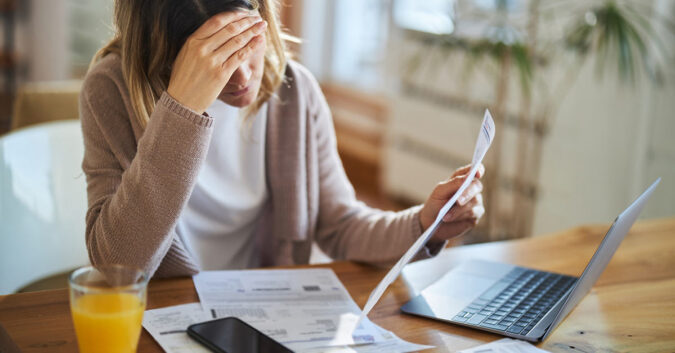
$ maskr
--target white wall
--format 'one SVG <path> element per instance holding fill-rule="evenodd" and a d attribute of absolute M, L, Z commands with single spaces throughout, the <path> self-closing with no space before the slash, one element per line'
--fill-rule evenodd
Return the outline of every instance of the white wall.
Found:
<path fill-rule="evenodd" d="M 330 18 L 331 20 L 330 10 L 334 7 L 333 0 L 313 0 L 309 1 L 302 1 L 303 11 L 302 23 L 301 27 L 302 33 L 300 34 L 302 42 L 300 49 L 299 58 L 306 67 L 320 80 L 324 78 L 328 73 L 330 65 L 331 41 L 332 32 Z"/>
<path fill-rule="evenodd" d="M 620 84 L 616 78 L 606 75 L 604 82 L 597 82 L 593 69 L 590 65 L 583 69 L 578 81 L 562 104 L 556 121 L 544 146 L 541 180 L 541 194 L 535 213 L 534 234 L 546 233 L 584 223 L 609 223 L 658 176 L 663 176 L 662 183 L 641 218 L 675 216 L 675 141 L 657 136 L 667 128 L 675 132 L 674 118 L 675 101 L 661 97 L 675 97 L 675 76 L 671 76 L 671 82 L 668 87 L 658 90 L 644 83 L 632 89 Z M 655 159 L 653 144 L 657 144 L 663 152 Z"/>
<path fill-rule="evenodd" d="M 621 82 L 607 70 L 603 82 L 598 82 L 593 66 L 588 65 L 583 68 L 578 81 L 561 105 L 555 126 L 545 145 L 541 179 L 542 194 L 536 209 L 534 235 L 569 227 L 579 223 L 609 222 L 649 185 L 658 177 L 662 177 L 662 181 L 640 218 L 675 217 L 675 140 L 672 135 L 675 129 L 675 68 L 665 64 L 666 86 L 660 87 L 643 80 L 632 87 Z M 675 15 L 675 2 L 658 0 L 655 12 L 672 19 Z M 665 43 L 671 53 L 675 53 L 675 44 L 672 35 L 663 37 L 672 40 Z"/>
<path fill-rule="evenodd" d="M 67 7 L 67 0 L 32 0 L 28 3 L 29 8 L 28 12 L 29 18 L 26 28 L 26 58 L 28 62 L 28 81 L 43 81 L 68 79 L 70 75 L 68 44 L 68 25 L 69 21 Z"/>

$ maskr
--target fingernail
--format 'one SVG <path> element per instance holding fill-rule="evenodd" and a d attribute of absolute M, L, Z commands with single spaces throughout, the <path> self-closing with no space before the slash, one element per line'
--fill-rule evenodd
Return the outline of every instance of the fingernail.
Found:
<path fill-rule="evenodd" d="M 464 205 L 465 204 L 467 200 L 466 201 L 466 197 L 462 196 L 463 197 L 460 197 L 458 201 L 460 205 Z"/>

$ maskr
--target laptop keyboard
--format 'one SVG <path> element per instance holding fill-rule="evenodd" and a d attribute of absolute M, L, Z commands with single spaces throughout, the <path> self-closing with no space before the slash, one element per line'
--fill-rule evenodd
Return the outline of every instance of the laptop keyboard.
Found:
<path fill-rule="evenodd" d="M 516 267 L 453 318 L 453 321 L 464 323 L 515 334 L 526 335 L 555 304 L 562 295 L 576 282 L 577 278 L 563 275 Z"/>

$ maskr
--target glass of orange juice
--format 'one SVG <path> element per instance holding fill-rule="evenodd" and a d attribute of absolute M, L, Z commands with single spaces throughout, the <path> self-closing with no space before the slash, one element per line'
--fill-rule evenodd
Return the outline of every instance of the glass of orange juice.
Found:
<path fill-rule="evenodd" d="M 142 319 L 146 304 L 146 297 L 148 277 L 143 271 L 132 267 L 121 265 L 106 265 L 95 268 L 90 266 L 78 269 L 71 274 L 69 280 L 71 313 L 76 333 L 80 353 L 132 353 L 136 351 L 141 329 Z"/>

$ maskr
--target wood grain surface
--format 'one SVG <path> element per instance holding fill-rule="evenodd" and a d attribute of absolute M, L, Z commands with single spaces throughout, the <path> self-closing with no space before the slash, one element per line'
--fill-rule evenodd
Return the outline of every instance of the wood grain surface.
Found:
<path fill-rule="evenodd" d="M 675 219 L 641 221 L 634 226 L 594 288 L 540 347 L 553 352 L 675 352 Z M 401 313 L 399 307 L 462 260 L 477 258 L 504 262 L 573 275 L 580 275 L 608 228 L 608 225 L 579 227 L 551 235 L 518 240 L 465 246 L 446 249 L 436 258 L 415 263 L 406 267 L 403 276 L 393 283 L 369 316 L 374 322 L 404 339 L 417 343 L 434 345 L 437 349 L 424 352 L 452 352 L 501 338 L 500 336 Z M 77 352 L 76 342 L 69 310 L 67 289 L 18 294 L 0 297 L 0 352 L 14 352 L 13 343 L 24 352 Z M 347 262 L 337 262 L 326 265 L 301 267 L 331 267 L 360 306 L 364 306 L 370 292 L 385 274 L 385 270 Z M 148 309 L 198 301 L 191 277 L 166 280 L 154 280 L 149 283 Z M 147 332 L 143 331 L 137 352 L 163 352 Z"/>

